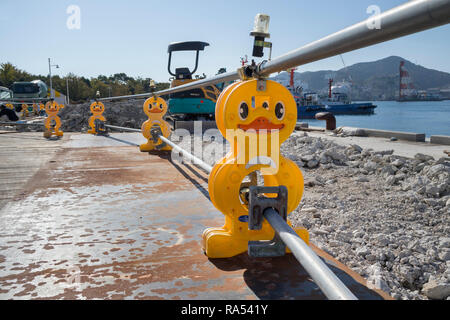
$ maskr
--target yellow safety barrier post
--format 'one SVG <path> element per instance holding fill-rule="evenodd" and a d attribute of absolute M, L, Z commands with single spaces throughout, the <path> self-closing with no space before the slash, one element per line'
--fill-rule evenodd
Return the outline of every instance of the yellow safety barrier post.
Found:
<path fill-rule="evenodd" d="M 40 108 L 39 104 L 35 103 L 34 102 L 32 106 L 34 114 L 35 115 L 39 115 L 39 112 Z"/>
<path fill-rule="evenodd" d="M 87 131 L 87 132 L 93 134 L 98 134 L 101 132 L 97 132 L 96 123 L 96 121 L 100 121 L 105 122 L 106 118 L 102 115 L 105 110 L 105 106 L 102 102 L 94 101 L 90 106 L 91 113 L 93 114 L 89 119 L 89 126 L 92 128 Z"/>
<path fill-rule="evenodd" d="M 249 230 L 249 187 L 257 184 L 257 173 L 263 178 L 265 187 L 285 186 L 287 190 L 287 214 L 296 209 L 302 197 L 304 186 L 302 173 L 294 162 L 280 155 L 280 145 L 288 138 L 295 128 L 297 117 L 297 111 L 296 104 L 292 95 L 284 86 L 274 81 L 262 79 L 252 79 L 244 81 L 237 82 L 229 86 L 222 92 L 217 101 L 215 115 L 217 126 L 222 134 L 231 144 L 231 150 L 224 158 L 217 162 L 210 173 L 208 185 L 210 198 L 215 207 L 225 215 L 225 226 L 206 229 L 203 233 L 203 248 L 207 256 L 211 258 L 225 258 L 234 256 L 247 251 L 250 241 L 273 240 L 275 232 L 268 222 L 264 220 L 259 230 Z M 309 235 L 306 229 L 301 228 L 294 230 L 307 244 L 309 240 Z M 275 198 L 277 194 L 265 194 L 270 198 Z M 250 177 L 250 182 L 244 182 L 246 177 Z"/>
<path fill-rule="evenodd" d="M 157 129 L 160 135 L 165 136 L 163 137 L 167 138 L 171 135 L 170 126 L 163 118 L 166 113 L 168 109 L 167 102 L 166 104 L 165 100 L 159 97 L 154 96 L 149 98 L 144 102 L 143 107 L 144 112 L 148 116 L 148 120 L 143 123 L 141 128 L 143 136 L 148 140 L 147 143 L 140 145 L 140 152 L 148 152 L 154 150 L 171 150 L 172 148 L 157 137 L 152 136 L 152 130 Z"/>
<path fill-rule="evenodd" d="M 63 132 L 59 130 L 61 126 L 61 120 L 57 115 L 60 109 L 65 107 L 63 106 L 65 105 L 59 104 L 55 101 L 48 101 L 45 106 L 45 110 L 47 114 L 47 117 L 44 123 L 46 129 L 44 132 L 44 137 L 49 138 L 53 135 L 58 136 L 56 137 L 61 137 L 63 136 Z M 54 121 L 54 126 L 52 126 L 52 121 Z"/>
<path fill-rule="evenodd" d="M 43 103 L 39 103 L 39 108 L 38 115 L 41 115 L 41 112 L 44 111 L 45 111 L 45 105 Z"/>
<path fill-rule="evenodd" d="M 22 116 L 21 114 L 22 118 L 24 118 L 28 116 L 29 109 L 28 111 L 28 108 L 29 106 L 28 105 L 24 103 L 23 105 L 22 103 Z"/>

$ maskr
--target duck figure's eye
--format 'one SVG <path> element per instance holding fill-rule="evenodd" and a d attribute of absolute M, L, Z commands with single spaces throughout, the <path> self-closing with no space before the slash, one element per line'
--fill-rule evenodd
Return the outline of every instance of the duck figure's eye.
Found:
<path fill-rule="evenodd" d="M 163 109 L 163 105 L 161 103 L 160 106 L 159 106 L 161 110 Z"/>
<path fill-rule="evenodd" d="M 262 105 L 263 108 L 267 110 L 269 109 L 269 104 L 266 102 L 265 101 Z"/>
<path fill-rule="evenodd" d="M 285 110 L 284 105 L 280 102 L 278 102 L 275 107 L 275 114 L 278 120 L 282 120 L 283 119 L 285 114 Z"/>
<path fill-rule="evenodd" d="M 241 120 L 246 120 L 248 116 L 249 110 L 248 105 L 244 102 L 242 102 L 239 107 L 239 116 Z"/>

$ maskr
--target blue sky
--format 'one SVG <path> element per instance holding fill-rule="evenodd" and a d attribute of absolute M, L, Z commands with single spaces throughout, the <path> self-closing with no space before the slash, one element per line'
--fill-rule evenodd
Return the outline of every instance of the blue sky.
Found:
<path fill-rule="evenodd" d="M 255 0 L 228 1 L 178 0 L 165 1 L 137 0 L 122 1 L 92 0 L 21 0 L 0 0 L 0 39 L 1 43 L 0 62 L 9 62 L 31 73 L 48 74 L 48 57 L 52 58 L 52 62 L 60 65 L 60 69 L 53 69 L 53 73 L 63 76 L 70 72 L 81 76 L 92 77 L 100 74 L 107 75 L 122 72 L 132 76 L 150 77 L 160 82 L 168 80 L 167 63 L 167 45 L 172 42 L 195 40 L 210 42 L 210 46 L 201 54 L 198 72 L 211 76 L 221 67 L 226 67 L 229 72 L 240 66 L 240 58 L 246 54 L 251 57 L 252 39 L 249 35 L 256 13 L 265 13 L 271 15 L 270 30 L 274 58 L 369 17 L 366 9 L 371 5 L 377 5 L 384 11 L 401 4 L 407 0 L 281 0 L 277 1 Z M 450 72 L 450 25 L 440 27 L 342 55 L 346 65 L 381 59 L 391 55 L 401 56 L 413 62 L 429 68 Z M 302 66 L 297 71 L 336 70 L 344 66 L 338 56 Z M 78 5 L 81 11 L 80 30 L 68 30 L 66 23 L 70 15 L 66 12 L 69 5 Z M 174 56 L 173 65 L 188 66 L 193 65 L 194 57 L 183 53 Z"/>

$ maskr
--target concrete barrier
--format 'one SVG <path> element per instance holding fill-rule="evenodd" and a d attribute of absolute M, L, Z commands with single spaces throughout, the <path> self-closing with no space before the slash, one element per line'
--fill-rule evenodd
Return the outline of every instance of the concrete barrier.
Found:
<path fill-rule="evenodd" d="M 363 130 L 367 136 L 377 137 L 390 138 L 394 137 L 400 140 L 404 140 L 418 142 L 425 142 L 425 134 L 423 133 L 400 132 L 394 131 L 381 130 L 369 129 L 365 129 L 365 128 L 361 130 Z"/>
<path fill-rule="evenodd" d="M 304 122 L 297 122 L 296 125 L 295 129 L 298 130 L 304 129 L 305 128 L 309 128 L 309 124 Z"/>
<path fill-rule="evenodd" d="M 449 145 L 450 145 L 450 136 L 436 135 L 434 135 L 430 137 L 430 143 L 434 144 Z"/>
<path fill-rule="evenodd" d="M 326 132 L 326 129 L 321 127 L 306 126 L 302 126 L 296 125 L 295 130 L 300 131 L 304 131 L 309 132 L 313 131 L 322 132 Z"/>

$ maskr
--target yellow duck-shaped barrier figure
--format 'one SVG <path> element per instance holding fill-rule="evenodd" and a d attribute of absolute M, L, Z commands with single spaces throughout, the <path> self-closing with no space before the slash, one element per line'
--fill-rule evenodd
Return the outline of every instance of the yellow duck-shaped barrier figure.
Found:
<path fill-rule="evenodd" d="M 21 115 L 23 119 L 27 117 L 29 112 L 29 108 L 28 110 L 29 106 L 26 104 L 22 104 L 22 115 Z"/>
<path fill-rule="evenodd" d="M 143 123 L 141 128 L 143 136 L 147 139 L 147 143 L 140 145 L 140 152 L 148 152 L 154 150 L 171 150 L 172 148 L 159 139 L 154 139 L 150 131 L 155 128 L 159 128 L 160 132 L 165 138 L 169 138 L 171 132 L 169 123 L 168 123 L 162 118 L 166 113 L 168 109 L 167 102 L 166 104 L 165 100 L 159 97 L 154 96 L 149 98 L 144 102 L 143 106 L 143 110 L 148 117 L 148 119 Z"/>
<path fill-rule="evenodd" d="M 95 124 L 95 120 L 99 120 L 105 122 L 106 118 L 102 115 L 105 110 L 105 105 L 101 102 L 96 102 L 93 102 L 90 106 L 91 113 L 93 114 L 89 119 L 89 123 L 90 129 L 86 132 L 93 134 L 99 134 L 96 130 Z"/>
<path fill-rule="evenodd" d="M 35 103 L 34 102 L 32 106 L 33 108 L 34 115 L 39 115 L 40 108 L 40 104 Z"/>
<path fill-rule="evenodd" d="M 57 115 L 60 109 L 64 108 L 64 105 L 60 104 L 59 104 L 55 101 L 48 101 L 45 106 L 45 110 L 47 114 L 47 117 L 44 123 L 46 129 L 44 132 L 44 137 L 49 138 L 53 135 L 58 136 L 56 137 L 61 137 L 63 136 L 63 132 L 59 130 L 61 126 L 61 120 Z M 54 127 L 52 127 L 52 121 L 56 122 L 55 123 Z"/>
<path fill-rule="evenodd" d="M 42 103 L 40 103 L 39 106 L 39 110 L 38 115 L 42 115 L 42 112 L 45 111 L 45 105 Z"/>
<path fill-rule="evenodd" d="M 13 110 L 14 110 L 14 108 L 13 104 L 9 103 L 5 105 L 8 109 Z"/>
<path fill-rule="evenodd" d="M 231 150 L 224 158 L 215 164 L 209 176 L 208 186 L 210 198 L 215 207 L 225 215 L 225 226 L 216 228 L 208 228 L 203 233 L 203 248 L 207 256 L 211 258 L 228 258 L 247 251 L 249 241 L 272 240 L 276 233 L 265 219 L 260 230 L 248 230 L 248 207 L 242 196 L 243 187 L 249 184 L 242 181 L 249 175 L 255 184 L 255 173 L 259 171 L 264 179 L 264 185 L 270 187 L 285 185 L 288 191 L 287 213 L 292 212 L 299 205 L 303 192 L 304 186 L 302 173 L 294 162 L 280 155 L 280 146 L 288 138 L 295 128 L 297 117 L 297 110 L 295 101 L 290 92 L 283 86 L 275 81 L 263 80 L 264 84 L 263 88 L 258 88 L 261 82 L 255 79 L 237 82 L 227 87 L 221 94 L 217 101 L 215 114 L 217 126 L 221 133 L 231 143 Z M 307 244 L 309 240 L 308 232 L 303 228 L 297 228 L 296 232 Z M 266 194 L 267 197 L 275 197 L 275 194 Z"/>

